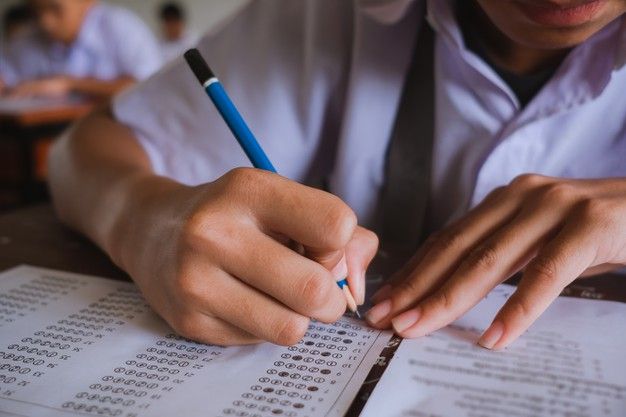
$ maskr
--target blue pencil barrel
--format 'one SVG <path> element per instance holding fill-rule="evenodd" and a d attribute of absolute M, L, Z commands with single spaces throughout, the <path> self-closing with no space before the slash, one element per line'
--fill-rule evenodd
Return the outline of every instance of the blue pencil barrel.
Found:
<path fill-rule="evenodd" d="M 206 86 L 207 93 L 216 106 L 228 126 L 255 168 L 266 170 L 272 172 L 277 172 L 267 156 L 264 152 L 240 114 L 230 99 L 219 81 L 215 80 Z"/>

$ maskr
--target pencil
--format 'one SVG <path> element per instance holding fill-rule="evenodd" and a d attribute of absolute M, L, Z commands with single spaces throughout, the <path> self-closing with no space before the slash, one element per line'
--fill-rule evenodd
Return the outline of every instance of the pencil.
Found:
<path fill-rule="evenodd" d="M 191 49 L 184 54 L 185 60 L 200 83 L 203 87 L 246 155 L 249 159 L 254 167 L 275 173 L 277 172 L 250 129 L 221 84 L 200 53 L 197 49 Z M 337 281 L 337 284 L 344 294 L 346 298 L 348 308 L 360 318 L 356 302 L 349 288 L 346 277 Z"/>

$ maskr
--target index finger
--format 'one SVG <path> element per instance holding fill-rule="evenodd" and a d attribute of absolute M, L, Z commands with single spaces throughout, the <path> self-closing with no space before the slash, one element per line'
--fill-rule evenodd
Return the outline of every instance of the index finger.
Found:
<path fill-rule="evenodd" d="M 476 304 L 492 289 L 522 267 L 546 235 L 551 232 L 558 218 L 556 213 L 538 216 L 534 210 L 525 210 L 516 217 L 510 225 L 499 231 L 471 252 L 447 281 L 439 288 L 426 298 L 415 308 L 392 319 L 393 328 L 404 337 L 418 337 L 427 334 L 452 322 Z M 418 320 L 410 320 L 418 316 L 415 312 L 419 312 Z"/>
<path fill-rule="evenodd" d="M 259 172 L 252 174 L 248 171 L 258 170 L 246 170 L 239 174 L 245 177 L 253 174 L 254 178 L 243 178 L 244 181 L 253 181 L 257 184 L 250 184 L 250 193 L 254 194 L 256 211 L 254 214 L 259 222 L 259 226 L 269 232 L 279 233 L 296 241 L 321 256 L 326 252 L 342 251 L 352 237 L 357 225 L 356 216 L 347 204 L 337 197 L 327 192 L 309 187 L 268 172 Z M 334 259 L 335 263 L 340 259 Z"/>
<path fill-rule="evenodd" d="M 565 286 L 581 275 L 588 267 L 594 263 L 596 252 L 594 241 L 597 237 L 591 228 L 578 225 L 567 225 L 553 241 L 548 244 L 526 268 L 517 289 L 498 313 L 491 325 L 477 343 L 488 349 L 501 349 L 506 347 L 520 336 L 548 307 L 561 293 Z"/>

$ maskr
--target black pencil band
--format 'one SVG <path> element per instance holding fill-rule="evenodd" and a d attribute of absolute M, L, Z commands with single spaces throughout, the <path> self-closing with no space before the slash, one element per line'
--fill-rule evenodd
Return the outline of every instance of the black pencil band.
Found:
<path fill-rule="evenodd" d="M 187 51 L 184 56 L 189 66 L 197 78 L 200 84 L 204 86 L 207 81 L 215 77 L 214 73 L 213 73 L 204 59 L 198 50 L 194 48 Z"/>

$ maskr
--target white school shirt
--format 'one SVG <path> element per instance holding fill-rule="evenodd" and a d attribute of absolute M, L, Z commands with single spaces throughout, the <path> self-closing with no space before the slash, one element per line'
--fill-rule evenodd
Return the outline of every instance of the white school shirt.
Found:
<path fill-rule="evenodd" d="M 13 86 L 23 81 L 60 75 L 66 75 L 78 78 L 91 77 L 102 80 L 113 80 L 124 76 L 142 80 L 157 72 L 162 62 L 157 40 L 144 22 L 131 12 L 123 8 L 103 3 L 97 3 L 88 11 L 77 38 L 72 44 L 68 46 L 51 40 L 37 30 L 19 38 L 6 47 L 0 67 L 0 76 L 7 85 Z"/>
<path fill-rule="evenodd" d="M 163 59 L 163 62 L 169 62 L 174 59 L 184 54 L 185 51 L 191 48 L 195 47 L 198 42 L 199 38 L 196 34 L 189 32 L 185 32 L 181 38 L 173 41 L 166 39 L 161 39 L 160 43 L 160 47 Z"/>
<path fill-rule="evenodd" d="M 410 0 L 357 0 L 353 2 L 330 0 L 252 0 L 230 20 L 201 40 L 200 48 L 281 174 L 301 182 L 316 182 L 325 178 L 330 189 L 354 209 L 363 225 L 371 225 L 384 179 L 385 156 L 420 20 Z M 626 177 L 626 18 L 621 17 L 569 54 L 553 78 L 523 110 L 515 95 L 492 68 L 465 47 L 453 11 L 453 0 L 428 0 L 429 19 L 437 32 L 435 54 L 435 100 L 436 112 L 431 201 L 434 227 L 439 227 L 468 210 L 494 188 L 506 184 L 524 172 L 572 178 Z M 114 102 L 114 114 L 119 121 L 131 127 L 147 153 L 156 172 L 190 185 L 214 180 L 232 168 L 250 164 L 187 66 L 180 58 L 152 78 L 119 95 Z"/>

